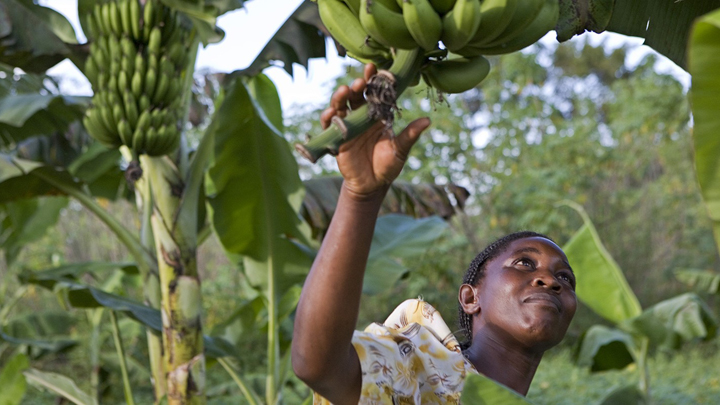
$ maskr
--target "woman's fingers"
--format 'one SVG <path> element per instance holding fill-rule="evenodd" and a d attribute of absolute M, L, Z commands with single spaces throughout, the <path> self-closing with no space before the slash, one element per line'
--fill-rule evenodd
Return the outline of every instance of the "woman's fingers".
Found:
<path fill-rule="evenodd" d="M 371 77 L 375 75 L 377 73 L 377 69 L 375 65 L 371 63 L 365 65 L 364 70 L 364 77 L 365 81 L 369 81 Z"/>
<path fill-rule="evenodd" d="M 336 114 L 336 110 L 332 107 L 328 107 L 321 113 L 320 120 L 322 129 L 325 130 L 330 125 L 332 117 Z"/>
<path fill-rule="evenodd" d="M 348 107 L 348 99 L 350 95 L 350 88 L 346 85 L 341 85 L 333 94 L 331 98 L 330 107 L 334 109 L 339 112 L 346 110 Z"/>
<path fill-rule="evenodd" d="M 366 85 L 366 81 L 359 78 L 354 80 L 350 87 L 350 91 L 349 100 L 350 108 L 354 110 L 365 104 L 364 92 Z"/>
<path fill-rule="evenodd" d="M 431 122 L 429 118 L 426 117 L 417 119 L 412 122 L 395 138 L 396 150 L 396 156 L 404 161 L 407 157 L 411 148 L 418 139 L 424 130 L 427 129 Z"/>

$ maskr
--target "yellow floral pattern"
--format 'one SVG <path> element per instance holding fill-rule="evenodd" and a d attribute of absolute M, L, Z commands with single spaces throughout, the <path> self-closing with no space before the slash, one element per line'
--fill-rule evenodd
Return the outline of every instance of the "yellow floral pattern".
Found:
<path fill-rule="evenodd" d="M 362 388 L 359 404 L 365 405 L 386 404 L 458 404 L 465 377 L 469 372 L 478 373 L 462 354 L 459 344 L 440 315 L 431 305 L 420 299 L 411 299 L 404 302 L 397 307 L 383 324 L 373 323 L 363 331 L 355 331 L 352 341 L 360 360 L 362 372 Z M 314 399 L 314 405 L 328 405 L 331 403 L 316 393 Z"/>

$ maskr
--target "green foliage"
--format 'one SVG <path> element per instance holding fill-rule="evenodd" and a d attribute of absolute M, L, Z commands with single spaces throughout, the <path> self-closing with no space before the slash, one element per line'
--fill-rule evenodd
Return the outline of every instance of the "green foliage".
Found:
<path fill-rule="evenodd" d="M 9 359 L 0 372 L 0 387 L 4 387 L 0 393 L 0 405 L 19 405 L 21 402 L 26 390 L 26 381 L 23 373 L 29 366 L 29 361 L 26 355 L 19 353 Z"/>
<path fill-rule="evenodd" d="M 717 114 L 718 102 L 718 91 L 720 83 L 717 73 L 712 67 L 717 65 L 718 56 L 716 50 L 720 45 L 720 12 L 715 11 L 699 19 L 694 28 L 689 53 L 690 71 L 693 76 L 693 85 L 691 94 L 695 124 L 694 137 L 694 146 L 697 178 L 708 213 L 712 221 L 716 240 L 720 247 L 720 162 L 717 158 L 720 151 L 720 143 L 716 135 L 720 124 Z"/>
<path fill-rule="evenodd" d="M 508 405 L 520 405 L 530 403 L 523 397 L 509 389 L 480 374 L 472 374 L 467 376 L 463 390 L 461 400 L 465 403 L 483 405 L 487 404 Z"/>

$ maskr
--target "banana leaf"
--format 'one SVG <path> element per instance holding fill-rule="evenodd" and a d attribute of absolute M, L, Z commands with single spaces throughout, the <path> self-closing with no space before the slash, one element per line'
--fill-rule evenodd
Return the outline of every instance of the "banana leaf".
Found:
<path fill-rule="evenodd" d="M 239 75 L 246 76 L 254 76 L 276 61 L 282 62 L 284 68 L 288 74 L 293 75 L 293 64 L 298 63 L 307 69 L 309 58 L 324 58 L 326 54 L 325 38 L 329 34 L 320 19 L 316 3 L 304 0 L 268 42 L 255 59 L 248 67 L 231 73 L 231 78 Z"/>
<path fill-rule="evenodd" d="M 687 69 L 686 51 L 692 25 L 697 18 L 710 11 L 720 7 L 720 0 L 670 1 L 660 0 L 616 0 L 612 12 L 612 16 L 606 30 L 626 35 L 640 37 L 645 39 L 644 43 L 670 59 L 683 69 Z M 691 72 L 694 82 L 695 74 Z"/>
<path fill-rule="evenodd" d="M 67 204 L 67 198 L 61 197 L 49 197 L 45 198 L 0 203 L 0 248 L 4 253 L 8 265 L 14 263 L 24 246 L 41 238 L 49 228 L 56 224 L 62 210 Z"/>
<path fill-rule="evenodd" d="M 21 353 L 18 353 L 7 361 L 0 374 L 0 387 L 3 387 L 0 391 L 0 404 L 7 405 L 19 405 L 25 393 L 27 384 L 23 373 L 29 366 L 28 357 Z"/>
<path fill-rule="evenodd" d="M 417 218 L 422 218 L 435 215 L 447 220 L 455 214 L 456 210 L 462 209 L 469 194 L 467 190 L 454 184 L 445 187 L 432 184 L 413 184 L 396 180 L 392 185 L 381 207 L 380 215 L 393 214 L 402 214 Z M 303 181 L 306 193 L 300 213 L 310 226 L 313 238 L 321 240 L 328 228 L 336 207 L 342 183 L 342 177 L 327 177 Z M 451 201 L 450 195 L 454 198 L 455 204 Z"/>
<path fill-rule="evenodd" d="M 0 99 L 0 146 L 6 147 L 17 143 L 33 136 L 67 132 L 71 123 L 81 118 L 86 104 L 86 98 L 77 97 L 37 94 L 10 94 Z"/>
<path fill-rule="evenodd" d="M 36 73 L 41 73 L 68 57 L 78 66 L 82 66 L 88 52 L 87 48 L 79 45 L 73 28 L 69 21 L 58 12 L 50 8 L 41 6 L 30 0 L 1 0 L 0 5 L 0 20 L 3 26 L 0 45 L 0 63 L 20 68 L 27 72 Z"/>
<path fill-rule="evenodd" d="M 699 18 L 693 29 L 688 55 L 689 61 L 689 71 L 693 78 L 690 94 L 694 124 L 693 134 L 696 174 L 702 197 L 713 226 L 716 242 L 720 249 L 720 158 L 720 138 L 718 134 L 720 130 L 720 77 L 716 67 L 720 65 L 720 9 Z"/>
<path fill-rule="evenodd" d="M 601 325 L 594 325 L 589 329 L 583 333 L 573 354 L 574 360 L 579 367 L 589 367 L 592 372 L 596 372 L 617 369 L 622 369 L 634 362 L 632 352 L 634 345 L 632 336 L 621 330 L 611 328 Z"/>
<path fill-rule="evenodd" d="M 600 405 L 643 405 L 649 402 L 648 400 L 643 392 L 634 384 L 622 386 L 611 391 L 600 401 Z"/>
<path fill-rule="evenodd" d="M 73 380 L 65 376 L 56 373 L 46 372 L 31 368 L 23 372 L 28 383 L 40 389 L 44 389 L 61 396 L 67 399 L 77 405 L 98 405 L 97 399 L 96 399 L 80 389 Z"/>
<path fill-rule="evenodd" d="M 561 204 L 574 208 L 583 219 L 584 223 L 580 228 L 563 247 L 577 278 L 577 295 L 580 300 L 591 308 L 594 312 L 615 323 L 638 316 L 642 311 L 639 301 L 628 284 L 621 270 L 601 241 L 593 224 L 589 217 L 581 206 L 571 201 L 566 201 Z"/>
<path fill-rule="evenodd" d="M 680 281 L 699 292 L 702 292 L 712 294 L 720 294 L 720 274 L 712 271 L 692 269 L 679 269 L 674 271 L 675 277 Z"/>

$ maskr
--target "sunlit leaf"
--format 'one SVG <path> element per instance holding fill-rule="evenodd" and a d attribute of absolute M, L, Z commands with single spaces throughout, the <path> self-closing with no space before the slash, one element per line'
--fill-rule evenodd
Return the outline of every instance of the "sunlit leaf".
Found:
<path fill-rule="evenodd" d="M 629 334 L 623 331 L 606 327 L 602 325 L 594 325 L 581 336 L 578 346 L 574 354 L 575 361 L 579 367 L 590 367 L 591 371 L 595 372 L 616 369 L 622 369 L 634 362 L 631 351 L 634 346 L 633 339 Z"/>
<path fill-rule="evenodd" d="M 17 353 L 5 363 L 5 365 L 0 372 L 0 387 L 3 387 L 0 391 L 0 405 L 19 405 L 25 393 L 27 384 L 23 373 L 29 366 L 29 362 L 27 356 L 21 353 Z"/>
<path fill-rule="evenodd" d="M 720 293 L 720 274 L 712 271 L 691 269 L 679 269 L 674 272 L 677 279 L 699 292 L 703 292 L 712 294 L 716 294 Z"/>
<path fill-rule="evenodd" d="M 661 302 L 649 308 L 636 318 L 628 321 L 626 328 L 643 334 L 649 338 L 652 343 L 671 349 L 678 349 L 682 343 L 698 339 L 707 340 L 716 336 L 717 322 L 708 306 L 696 294 L 686 293 Z"/>
<path fill-rule="evenodd" d="M 136 264 L 128 262 L 117 263 L 109 262 L 78 262 L 39 271 L 28 272 L 23 272 L 18 276 L 21 282 L 26 283 L 38 284 L 48 289 L 53 289 L 55 285 L 58 281 L 66 279 L 76 279 L 85 274 L 90 274 L 103 273 L 118 269 L 123 271 L 126 274 L 130 274 L 135 275 L 140 273 Z"/>
<path fill-rule="evenodd" d="M 601 241 L 593 224 L 580 205 L 570 202 L 565 203 L 576 210 L 583 218 L 584 224 L 562 248 L 565 252 L 577 278 L 577 297 L 598 314 L 615 323 L 638 316 L 642 310 L 637 298 L 629 286 L 621 270 Z"/>
<path fill-rule="evenodd" d="M 61 396 L 78 405 L 97 405 L 97 400 L 79 388 L 73 380 L 63 375 L 49 372 L 45 372 L 32 368 L 23 372 L 27 382 L 36 387 L 47 390 L 53 393 Z"/>
<path fill-rule="evenodd" d="M 461 396 L 461 402 L 465 404 L 484 405 L 521 405 L 530 403 L 526 399 L 510 389 L 480 374 L 471 373 L 467 375 Z"/>
<path fill-rule="evenodd" d="M 720 63 L 720 9 L 701 17 L 694 26 L 688 52 L 689 70 L 693 78 L 690 94 L 694 122 L 693 137 L 694 145 L 696 174 L 701 193 L 709 215 L 712 221 L 716 242 L 720 248 L 720 158 L 720 139 L 717 135 L 720 130 L 720 114 L 718 114 L 720 103 L 720 77 L 717 73 L 717 67 Z"/>

